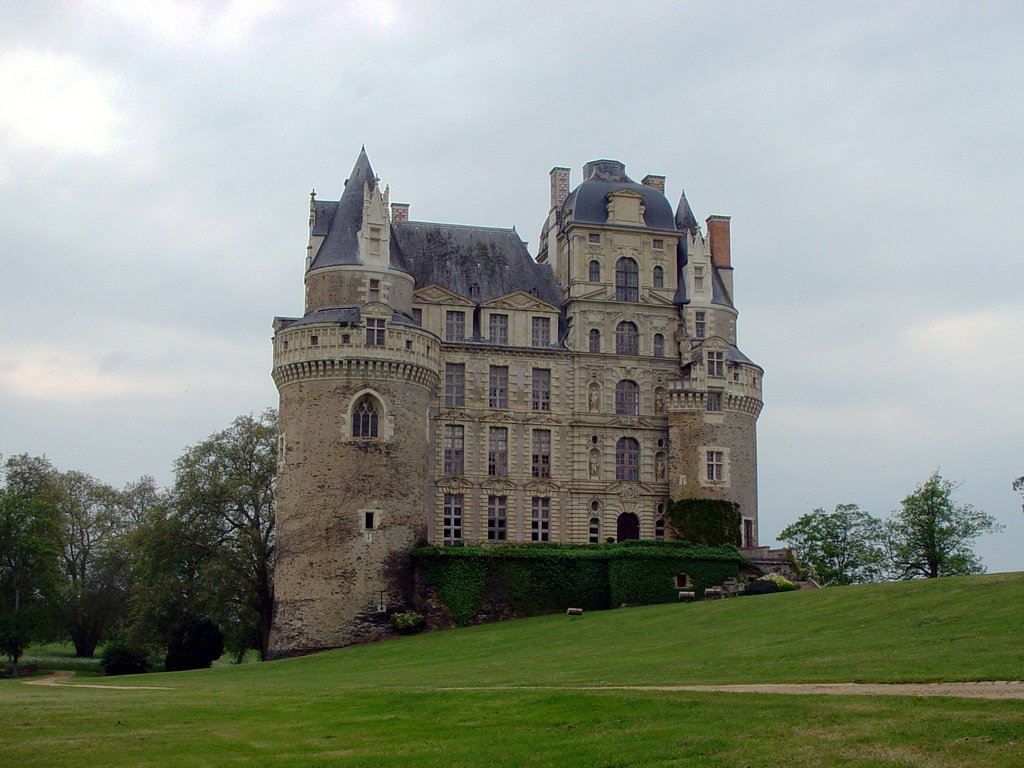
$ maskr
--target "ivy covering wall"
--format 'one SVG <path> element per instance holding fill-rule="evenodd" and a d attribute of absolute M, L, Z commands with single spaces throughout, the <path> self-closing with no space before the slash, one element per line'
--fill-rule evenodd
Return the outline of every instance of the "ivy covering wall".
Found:
<path fill-rule="evenodd" d="M 666 515 L 671 525 L 686 539 L 709 545 L 739 544 L 741 540 L 741 517 L 738 503 L 726 500 L 698 498 L 690 498 L 670 501 Z"/>
<path fill-rule="evenodd" d="M 692 588 L 700 594 L 706 587 L 721 584 L 726 578 L 737 575 L 744 560 L 735 546 L 706 546 L 677 541 L 637 541 L 582 546 L 578 545 L 543 544 L 451 547 L 424 547 L 413 552 L 421 587 L 441 601 L 455 623 L 462 624 L 494 617 L 535 615 L 577 607 L 589 610 L 604 609 L 621 605 L 670 602 L 678 600 L 677 574 L 687 574 Z"/>

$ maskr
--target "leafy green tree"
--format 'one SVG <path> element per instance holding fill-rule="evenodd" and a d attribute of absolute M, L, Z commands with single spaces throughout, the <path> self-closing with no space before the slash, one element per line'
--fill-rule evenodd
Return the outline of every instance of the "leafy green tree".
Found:
<path fill-rule="evenodd" d="M 983 573 L 986 569 L 973 551 L 973 542 L 982 534 L 999 532 L 1003 529 L 992 516 L 967 504 L 955 505 L 952 496 L 959 486 L 941 477 L 936 470 L 928 480 L 902 501 L 902 506 L 885 525 L 885 547 L 891 569 L 897 578 L 933 578 L 944 576 Z"/>
<path fill-rule="evenodd" d="M 788 544 L 801 564 L 811 570 L 815 579 L 824 585 L 844 585 L 875 581 L 881 579 L 885 560 L 882 544 L 883 530 L 881 522 L 854 504 L 839 504 L 831 514 L 820 508 L 802 516 L 779 534 L 779 538 Z"/>
<path fill-rule="evenodd" d="M 28 499 L 5 487 L 0 490 L 0 653 L 10 657 L 15 675 L 18 670 L 18 662 L 26 646 L 35 640 L 42 639 L 48 627 L 52 609 L 51 598 L 58 582 L 58 533 L 52 515 L 41 501 Z"/>

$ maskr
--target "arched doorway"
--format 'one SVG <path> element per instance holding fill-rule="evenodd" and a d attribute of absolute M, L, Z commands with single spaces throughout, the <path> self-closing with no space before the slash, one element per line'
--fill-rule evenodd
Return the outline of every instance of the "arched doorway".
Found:
<path fill-rule="evenodd" d="M 635 539 L 639 539 L 639 532 L 640 526 L 638 516 L 632 513 L 622 513 L 617 520 L 617 540 L 621 541 Z"/>

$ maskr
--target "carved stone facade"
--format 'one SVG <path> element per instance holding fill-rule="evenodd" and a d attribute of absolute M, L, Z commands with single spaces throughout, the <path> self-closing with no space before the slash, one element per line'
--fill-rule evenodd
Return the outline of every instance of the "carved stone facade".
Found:
<path fill-rule="evenodd" d="M 410 605 L 412 590 L 409 552 L 417 543 L 590 542 L 680 535 L 665 524 L 665 507 L 670 498 L 725 498 L 740 503 L 744 547 L 757 546 L 756 421 L 760 411 L 762 370 L 737 349 L 728 217 L 709 217 L 705 236 L 683 196 L 674 212 L 664 195 L 664 176 L 649 175 L 637 185 L 616 160 L 587 163 L 583 182 L 569 192 L 570 170 L 556 167 L 551 173 L 551 203 L 535 261 L 515 231 L 410 221 L 408 204 L 391 204 L 362 152 L 338 202 L 311 200 L 305 315 L 275 320 L 273 375 L 281 398 L 276 583 L 272 654 L 286 655 L 378 638 L 388 633 L 387 612 Z"/>

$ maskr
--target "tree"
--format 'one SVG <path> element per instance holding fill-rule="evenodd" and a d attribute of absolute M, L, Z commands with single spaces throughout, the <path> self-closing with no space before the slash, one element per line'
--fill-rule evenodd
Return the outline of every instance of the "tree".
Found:
<path fill-rule="evenodd" d="M 1024 511 L 1024 475 L 1014 480 L 1012 484 L 1012 489 L 1022 495 L 1022 511 Z"/>
<path fill-rule="evenodd" d="M 820 508 L 802 516 L 778 535 L 791 547 L 800 563 L 811 570 L 816 580 L 823 585 L 844 585 L 875 581 L 881 578 L 885 557 L 882 546 L 882 523 L 855 504 L 839 504 L 831 514 Z"/>
<path fill-rule="evenodd" d="M 25 498 L 3 487 L 0 491 L 0 652 L 11 659 L 14 674 L 17 675 L 19 660 L 27 644 L 41 638 L 47 627 L 52 605 L 50 599 L 58 580 L 58 561 L 57 530 L 50 512 L 42 502 Z"/>
<path fill-rule="evenodd" d="M 956 483 L 942 478 L 936 470 L 928 480 L 902 501 L 902 506 L 885 525 L 885 548 L 892 569 L 897 578 L 928 578 L 984 572 L 984 567 L 972 549 L 973 541 L 983 534 L 1001 531 L 1002 527 L 992 516 L 967 504 L 955 505 L 951 497 L 958 487 Z"/>
<path fill-rule="evenodd" d="M 235 588 L 221 601 L 221 610 L 213 616 L 236 643 L 258 637 L 261 657 L 266 658 L 273 607 L 273 574 L 277 428 L 277 413 L 271 409 L 258 416 L 240 416 L 226 429 L 187 449 L 175 464 L 174 506 L 191 537 L 191 544 L 205 550 L 209 557 L 207 568 L 228 575 L 219 581 Z"/>

